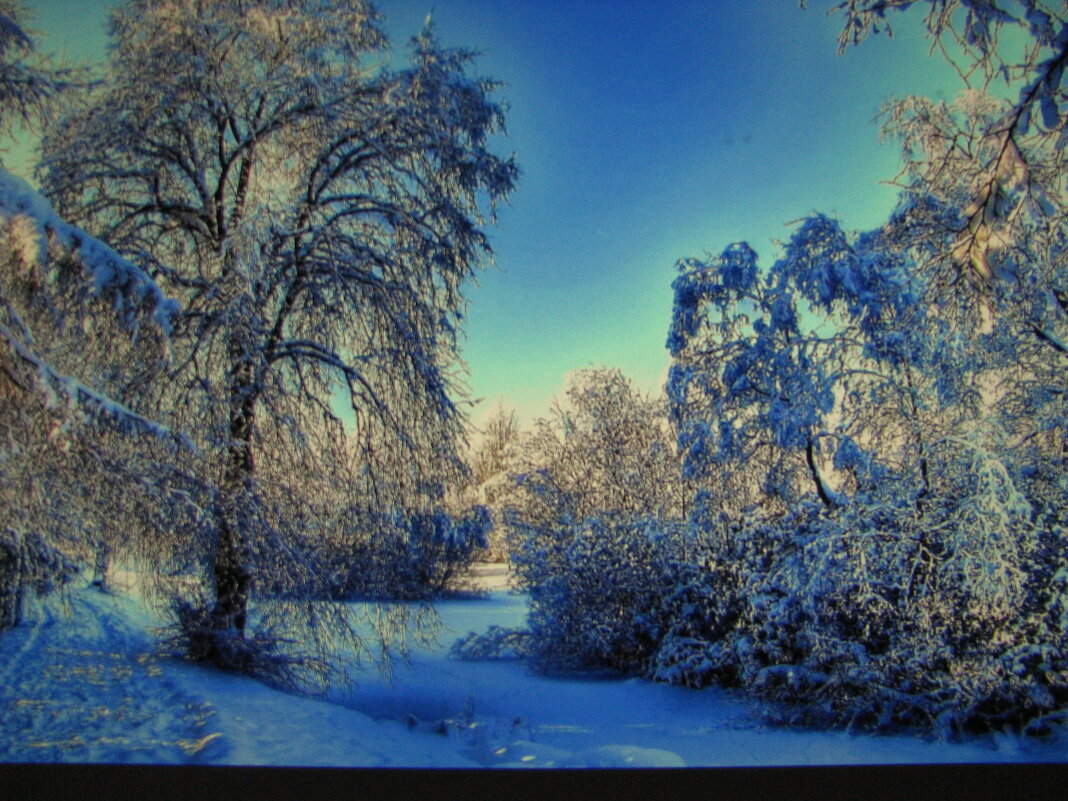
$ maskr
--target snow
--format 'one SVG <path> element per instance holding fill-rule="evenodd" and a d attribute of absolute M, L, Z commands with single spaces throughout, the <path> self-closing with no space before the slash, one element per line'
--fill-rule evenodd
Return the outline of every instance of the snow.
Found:
<path fill-rule="evenodd" d="M 188 437 L 148 418 L 111 399 L 69 376 L 63 376 L 24 345 L 7 327 L 0 324 L 0 334 L 19 357 L 36 371 L 41 386 L 46 395 L 50 409 L 56 407 L 60 403 L 57 391 L 65 398 L 80 404 L 82 409 L 98 419 L 108 420 L 121 430 L 138 432 L 179 444 L 192 452 L 196 452 L 196 447 Z"/>
<path fill-rule="evenodd" d="M 160 329 L 168 334 L 179 310 L 177 302 L 165 296 L 162 290 L 143 270 L 124 259 L 106 245 L 58 216 L 47 200 L 21 179 L 0 167 L 0 229 L 6 224 L 9 245 L 18 256 L 24 268 L 49 265 L 49 241 L 54 238 L 68 255 L 75 256 L 91 279 L 95 291 L 112 297 L 117 311 L 128 327 L 133 327 L 134 312 L 140 303 L 147 302 Z M 33 335 L 11 308 L 8 313 L 15 317 L 17 332 L 0 323 L 0 336 L 19 357 L 36 371 L 39 384 L 52 408 L 59 403 L 60 397 L 80 406 L 82 410 L 100 419 L 108 420 L 122 430 L 137 431 L 162 439 L 173 441 L 191 450 L 196 450 L 188 438 L 137 413 L 71 377 L 60 374 L 34 352 Z M 0 288 L 0 302 L 5 301 Z"/>
<path fill-rule="evenodd" d="M 155 319 L 163 331 L 169 332 L 179 307 L 176 301 L 167 297 L 156 283 L 140 268 L 124 259 L 104 243 L 60 218 L 47 200 L 22 179 L 0 168 L 0 219 L 14 223 L 12 233 L 18 237 L 17 248 L 24 259 L 43 265 L 48 263 L 48 242 L 50 233 L 57 238 L 66 251 L 76 253 L 98 292 L 114 291 L 126 302 L 132 304 L 147 300 L 151 305 Z"/>
<path fill-rule="evenodd" d="M 0 761 L 380 767 L 521 768 L 737 766 L 1030 762 L 1068 762 L 1068 741 L 1030 742 L 1008 734 L 956 744 L 902 736 L 872 736 L 776 728 L 765 725 L 745 697 L 714 688 L 697 691 L 618 676 L 536 676 L 519 660 L 467 662 L 448 657 L 451 642 L 470 631 L 483 631 L 491 625 L 521 627 L 526 613 L 526 597 L 509 592 L 500 569 L 480 568 L 480 579 L 493 589 L 483 599 L 446 601 L 437 605 L 443 626 L 437 643 L 413 649 L 410 665 L 398 664 L 391 682 L 370 673 L 353 689 L 336 691 L 330 700 L 288 694 L 243 677 L 210 669 L 157 653 L 153 629 L 160 620 L 132 591 L 106 594 L 85 586 L 35 605 L 29 622 L 0 636 Z"/>

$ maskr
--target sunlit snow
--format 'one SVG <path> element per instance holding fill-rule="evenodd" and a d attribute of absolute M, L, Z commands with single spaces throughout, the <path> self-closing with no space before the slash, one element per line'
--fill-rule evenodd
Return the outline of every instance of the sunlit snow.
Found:
<path fill-rule="evenodd" d="M 495 588 L 483 599 L 446 601 L 437 604 L 443 625 L 436 646 L 415 649 L 410 666 L 398 665 L 392 682 L 369 672 L 353 690 L 337 690 L 331 700 L 302 697 L 272 689 L 259 682 L 157 654 L 152 628 L 160 622 L 130 589 L 109 595 L 81 586 L 35 607 L 30 621 L 0 638 L 0 759 L 5 761 L 392 767 L 659 767 L 1068 761 L 1068 742 L 1034 743 L 1009 735 L 954 744 L 905 736 L 851 736 L 841 732 L 792 730 L 765 726 L 747 700 L 718 689 L 694 691 L 631 678 L 600 676 L 541 677 L 530 673 L 523 661 L 467 662 L 448 657 L 449 646 L 460 635 L 492 626 L 522 626 L 527 599 L 506 590 L 499 567 L 482 580 Z"/>

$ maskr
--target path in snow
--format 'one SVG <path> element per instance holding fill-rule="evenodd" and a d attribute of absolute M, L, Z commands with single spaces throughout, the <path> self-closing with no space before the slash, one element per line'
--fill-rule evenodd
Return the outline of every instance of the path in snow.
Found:
<path fill-rule="evenodd" d="M 210 730 L 211 706 L 181 691 L 165 674 L 148 633 L 121 625 L 133 605 L 128 599 L 104 595 L 93 589 L 70 593 L 67 605 L 54 602 L 39 605 L 28 623 L 0 636 L 0 761 L 44 762 L 63 761 L 164 763 L 199 761 L 211 757 L 211 745 L 218 735 Z"/>
<path fill-rule="evenodd" d="M 400 722 L 378 722 L 353 709 L 272 689 L 257 681 L 162 655 L 150 631 L 160 620 L 139 601 L 121 594 L 104 594 L 93 588 L 78 587 L 33 604 L 23 625 L 0 635 L 0 762 L 59 762 L 396 767 L 478 767 L 459 753 L 453 744 L 429 733 L 417 737 Z"/>

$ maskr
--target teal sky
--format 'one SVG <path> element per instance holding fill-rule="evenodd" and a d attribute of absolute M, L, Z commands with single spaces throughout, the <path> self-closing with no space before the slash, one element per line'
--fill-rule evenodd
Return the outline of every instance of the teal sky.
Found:
<path fill-rule="evenodd" d="M 899 164 L 895 144 L 880 144 L 875 116 L 886 99 L 914 94 L 950 98 L 961 86 L 954 72 L 938 57 L 929 57 L 916 12 L 900 16 L 893 41 L 880 36 L 837 57 L 838 17 L 825 17 L 826 3 L 812 0 L 803 12 L 795 0 L 379 0 L 396 50 L 419 28 L 430 8 L 442 42 L 484 51 L 476 70 L 506 83 L 498 96 L 510 105 L 509 134 L 498 149 L 517 153 L 524 177 L 491 236 L 498 261 L 471 291 L 464 352 L 472 398 L 486 398 L 474 415 L 477 421 L 498 400 L 518 411 L 524 425 L 546 412 L 552 397 L 563 389 L 568 371 L 596 365 L 618 366 L 644 391 L 658 391 L 668 364 L 665 342 L 676 259 L 718 252 L 732 241 L 748 240 L 768 265 L 778 252 L 772 241 L 789 238 L 790 222 L 815 211 L 836 215 L 848 229 L 872 228 L 887 217 L 897 194 L 880 182 L 892 178 Z M 105 53 L 106 0 L 31 0 L 28 4 L 44 50 L 64 50 L 71 59 L 101 60 Z"/>

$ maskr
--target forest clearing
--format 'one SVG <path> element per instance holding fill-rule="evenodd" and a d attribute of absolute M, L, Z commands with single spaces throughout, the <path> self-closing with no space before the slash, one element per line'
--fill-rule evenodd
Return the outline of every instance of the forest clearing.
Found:
<path fill-rule="evenodd" d="M 77 24 L 54 2 L 0 2 L 0 763 L 500 768 L 672 768 L 717 766 L 1068 763 L 1068 4 L 1062 0 L 849 0 L 839 3 L 622 3 L 446 0 L 429 13 L 413 0 L 87 0 Z M 80 55 L 40 44 L 34 17 Z M 491 52 L 445 43 L 459 33 Z"/>

